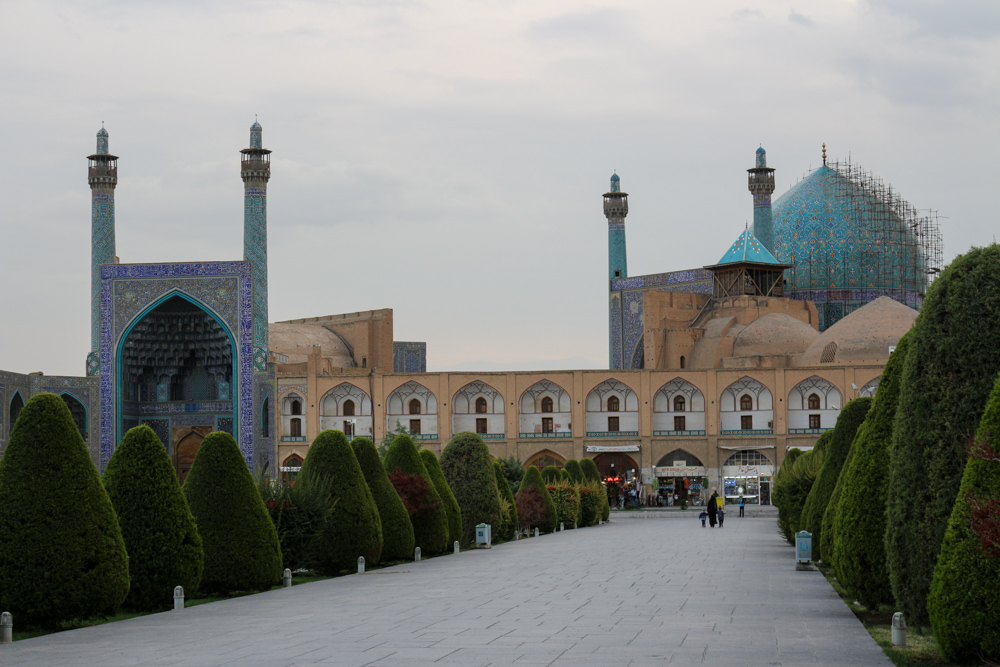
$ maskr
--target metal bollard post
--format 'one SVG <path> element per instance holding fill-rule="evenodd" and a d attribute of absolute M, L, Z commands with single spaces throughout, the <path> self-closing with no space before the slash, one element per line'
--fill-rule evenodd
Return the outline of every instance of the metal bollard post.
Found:
<path fill-rule="evenodd" d="M 599 524 L 597 525 L 603 525 L 603 520 L 601 519 L 599 519 Z"/>
<path fill-rule="evenodd" d="M 518 528 L 515 532 L 515 541 L 518 541 L 519 539 L 520 529 Z"/>
<path fill-rule="evenodd" d="M 421 551 L 420 547 L 416 547 L 415 549 L 414 556 L 414 561 L 418 563 L 421 559 Z"/>
<path fill-rule="evenodd" d="M 460 553 L 460 545 L 459 541 L 455 540 L 453 545 L 454 553 L 456 554 Z"/>
<path fill-rule="evenodd" d="M 895 612 L 892 618 L 891 627 L 891 641 L 893 646 L 906 647 L 906 626 L 904 616 L 902 612 Z"/>
<path fill-rule="evenodd" d="M 365 574 L 365 559 L 363 556 L 359 556 L 357 561 L 358 569 L 358 574 Z"/>
<path fill-rule="evenodd" d="M 560 522 L 559 527 L 559 531 L 561 532 L 565 530 L 563 522 Z"/>
<path fill-rule="evenodd" d="M 539 537 L 539 528 L 537 527 L 535 527 L 534 532 L 534 537 Z"/>
<path fill-rule="evenodd" d="M 574 529 L 578 529 L 578 524 L 575 520 L 574 525 Z"/>
<path fill-rule="evenodd" d="M 12 643 L 12 626 L 13 628 L 12 615 L 10 612 L 3 612 L 0 616 L 0 644 Z"/>
<path fill-rule="evenodd" d="M 292 585 L 292 573 L 289 568 L 285 568 L 283 572 L 283 579 L 282 583 L 284 588 L 290 588 Z"/>
<path fill-rule="evenodd" d="M 174 590 L 174 610 L 183 610 L 185 603 L 184 590 L 182 586 L 176 586 Z"/>

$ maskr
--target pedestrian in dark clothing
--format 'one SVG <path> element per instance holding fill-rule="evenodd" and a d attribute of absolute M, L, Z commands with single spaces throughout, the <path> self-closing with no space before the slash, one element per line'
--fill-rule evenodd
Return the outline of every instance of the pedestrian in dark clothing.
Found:
<path fill-rule="evenodd" d="M 742 496 L 740 496 L 739 501 L 739 517 L 745 517 L 745 498 Z"/>
<path fill-rule="evenodd" d="M 720 529 L 722 527 L 723 527 L 725 512 L 723 508 L 719 508 L 717 512 L 717 516 Z"/>
<path fill-rule="evenodd" d="M 710 527 L 715 527 L 717 520 L 718 505 L 717 500 L 718 496 L 717 492 L 713 492 L 708 504 L 707 510 Z"/>
<path fill-rule="evenodd" d="M 702 511 L 699 515 L 700 520 L 701 518 L 702 526 L 705 527 L 706 525 L 706 521 L 708 517 L 708 513 L 706 511 Z"/>

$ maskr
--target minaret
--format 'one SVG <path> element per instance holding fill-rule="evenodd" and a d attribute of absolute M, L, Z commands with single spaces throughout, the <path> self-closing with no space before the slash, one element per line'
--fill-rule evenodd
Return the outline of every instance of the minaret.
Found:
<path fill-rule="evenodd" d="M 266 202 L 266 189 L 270 174 L 270 150 L 262 149 L 262 127 L 256 120 L 251 127 L 249 148 L 242 150 L 241 176 L 245 185 L 244 220 L 244 260 L 251 261 L 253 268 L 253 300 L 254 312 L 253 327 L 254 371 L 266 371 L 268 347 L 267 248 Z"/>
<path fill-rule="evenodd" d="M 87 360 L 87 375 L 97 375 L 99 370 L 100 300 L 100 268 L 102 264 L 113 264 L 115 260 L 115 223 L 114 194 L 117 182 L 117 156 L 109 154 L 109 134 L 103 127 L 97 132 L 96 152 L 88 157 L 88 182 L 92 191 L 92 277 L 91 294 L 92 300 L 91 317 L 91 351 Z"/>
<path fill-rule="evenodd" d="M 620 178 L 615 172 L 610 179 L 610 191 L 603 195 L 605 215 L 608 221 L 609 239 L 609 279 L 614 279 L 627 277 L 627 263 L 625 229 L 624 221 L 628 213 L 628 194 L 620 191 Z"/>
<path fill-rule="evenodd" d="M 753 234 L 758 240 L 770 253 L 774 254 L 774 239 L 771 196 L 775 188 L 774 175 L 774 169 L 766 167 L 766 151 L 760 146 L 756 152 L 756 163 L 754 168 L 748 170 L 748 189 L 753 194 L 754 217 L 754 227 Z"/>

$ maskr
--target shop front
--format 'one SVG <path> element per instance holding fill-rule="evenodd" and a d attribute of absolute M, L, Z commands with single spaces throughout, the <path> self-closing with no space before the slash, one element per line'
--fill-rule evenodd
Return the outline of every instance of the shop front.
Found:
<path fill-rule="evenodd" d="M 702 505 L 706 502 L 707 470 L 700 459 L 684 449 L 677 449 L 660 458 L 653 471 L 658 483 L 659 491 L 658 505 L 669 506 L 685 502 L 689 505 Z"/>
<path fill-rule="evenodd" d="M 639 493 L 639 466 L 634 458 L 629 455 L 639 452 L 639 445 L 612 446 L 588 445 L 585 450 L 589 453 L 595 453 L 594 461 L 606 490 L 611 507 L 623 508 L 640 502 Z"/>
<path fill-rule="evenodd" d="M 772 483 L 775 470 L 771 461 L 758 450 L 742 450 L 733 454 L 722 467 L 722 474 L 724 495 L 726 504 L 738 504 L 741 497 L 748 504 L 770 505 Z"/>

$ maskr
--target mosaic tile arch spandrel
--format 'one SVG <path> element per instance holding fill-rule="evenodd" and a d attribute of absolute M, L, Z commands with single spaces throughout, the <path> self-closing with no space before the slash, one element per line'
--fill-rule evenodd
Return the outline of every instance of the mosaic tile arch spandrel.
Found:
<path fill-rule="evenodd" d="M 101 364 L 100 462 L 102 470 L 112 454 L 118 435 L 117 414 L 120 401 L 117 391 L 117 351 L 124 334 L 135 321 L 168 295 L 177 294 L 187 297 L 216 316 L 232 335 L 236 344 L 238 360 L 234 367 L 238 374 L 238 386 L 234 387 L 237 436 L 241 452 L 253 470 L 253 316 L 251 263 L 246 261 L 169 264 L 142 264 L 108 265 L 101 267 L 101 331 L 100 346 Z"/>

